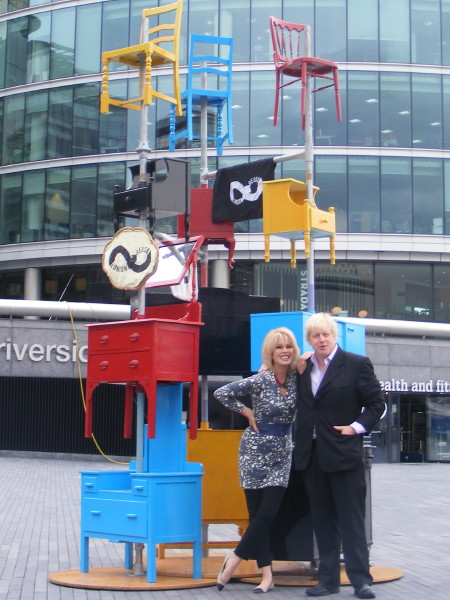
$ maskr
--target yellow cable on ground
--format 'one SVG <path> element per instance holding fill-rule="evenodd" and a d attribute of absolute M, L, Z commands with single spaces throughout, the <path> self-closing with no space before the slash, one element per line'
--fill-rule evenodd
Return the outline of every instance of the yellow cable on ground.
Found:
<path fill-rule="evenodd" d="M 71 309 L 69 304 L 66 300 L 66 302 L 73 331 L 76 348 L 77 360 L 77 364 L 80 386 L 81 395 L 84 411 L 86 413 L 86 407 L 85 398 L 82 380 L 81 365 L 79 354 L 79 347 L 77 334 L 75 326 Z M 98 451 L 104 458 L 110 462 L 117 464 L 128 465 L 129 463 L 125 462 L 117 461 L 109 457 L 103 452 L 98 443 L 93 433 L 92 432 L 91 437 Z"/>

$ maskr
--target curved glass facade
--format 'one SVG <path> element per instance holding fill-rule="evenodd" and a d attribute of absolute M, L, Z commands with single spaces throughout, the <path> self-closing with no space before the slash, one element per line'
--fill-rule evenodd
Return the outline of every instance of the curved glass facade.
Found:
<path fill-rule="evenodd" d="M 450 0 L 252 0 L 184 0 L 180 63 L 186 66 L 188 41 L 191 32 L 234 37 L 233 118 L 235 145 L 226 147 L 222 158 L 209 158 L 210 170 L 267 156 L 291 152 L 305 143 L 299 116 L 300 86 L 289 86 L 283 95 L 279 125 L 273 128 L 274 74 L 269 27 L 269 15 L 312 25 L 313 54 L 339 62 L 343 122 L 336 121 L 333 90 L 326 90 L 314 95 L 315 182 L 320 188 L 318 204 L 336 208 L 338 234 L 365 234 L 450 235 Z M 126 186 L 139 136 L 139 114 L 112 106 L 110 115 L 99 114 L 99 104 L 102 52 L 138 42 L 142 9 L 159 4 L 153 0 L 60 1 L 52 3 L 35 0 L 0 0 L 0 215 L 0 244 L 108 236 L 113 234 L 111 209 L 113 185 Z M 159 101 L 149 109 L 149 145 L 161 156 L 167 149 L 169 104 Z M 136 87 L 136 77 L 124 73 L 124 78 L 113 78 L 110 85 L 115 97 L 128 98 Z M 303 161 L 289 161 L 277 166 L 277 176 L 302 179 Z M 189 150 L 193 186 L 199 182 L 199 152 L 195 142 Z M 153 73 L 157 89 L 170 88 L 169 75 Z M 260 231 L 260 223 L 239 223 L 235 231 Z M 185 142 L 177 150 L 176 157 L 184 157 Z M 378 315 L 376 301 L 370 314 Z M 428 314 L 437 319 L 435 307 Z"/>

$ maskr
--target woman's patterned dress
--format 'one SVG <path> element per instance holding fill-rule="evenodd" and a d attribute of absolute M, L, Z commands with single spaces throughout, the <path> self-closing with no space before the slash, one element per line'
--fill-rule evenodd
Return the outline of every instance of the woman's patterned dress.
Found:
<path fill-rule="evenodd" d="M 256 423 L 277 423 L 292 424 L 296 415 L 296 374 L 288 375 L 286 395 L 282 394 L 272 371 L 265 371 L 244 379 L 230 383 L 214 391 L 214 397 L 228 408 L 241 414 L 246 405 L 238 399 L 250 396 Z M 279 436 L 257 433 L 249 426 L 244 432 L 240 442 L 239 455 L 240 486 L 247 489 L 257 489 L 270 486 L 278 486 L 287 487 L 291 468 L 293 445 L 291 433 Z"/>

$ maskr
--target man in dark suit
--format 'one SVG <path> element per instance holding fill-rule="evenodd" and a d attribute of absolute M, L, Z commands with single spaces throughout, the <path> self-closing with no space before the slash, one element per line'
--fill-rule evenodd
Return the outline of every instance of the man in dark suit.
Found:
<path fill-rule="evenodd" d="M 384 412 L 385 406 L 379 382 L 375 375 L 371 361 L 366 357 L 344 351 L 337 344 L 337 323 L 326 313 L 316 313 L 306 321 L 306 336 L 315 353 L 308 359 L 305 371 L 298 377 L 298 412 L 295 439 L 294 465 L 303 475 L 310 503 L 313 525 L 319 553 L 319 583 L 306 589 L 307 596 L 322 596 L 339 592 L 340 576 L 340 551 L 342 546 L 347 574 L 358 598 L 368 599 L 376 597 L 371 588 L 372 578 L 369 569 L 369 555 L 365 531 L 365 501 L 366 487 L 362 445 L 362 436 L 372 430 Z"/>

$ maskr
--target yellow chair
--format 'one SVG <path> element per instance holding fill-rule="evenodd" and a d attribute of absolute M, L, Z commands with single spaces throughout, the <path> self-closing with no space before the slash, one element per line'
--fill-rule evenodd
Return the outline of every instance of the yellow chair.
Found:
<path fill-rule="evenodd" d="M 265 261 L 270 262 L 270 235 L 275 234 L 291 240 L 291 266 L 295 268 L 296 260 L 295 239 L 305 239 L 305 256 L 310 257 L 310 239 L 318 237 L 330 237 L 330 261 L 333 265 L 335 261 L 335 217 L 334 208 L 330 207 L 327 211 L 318 209 L 315 205 L 314 198 L 319 188 L 314 186 L 312 203 L 308 202 L 306 183 L 289 178 L 263 182 L 263 229 L 265 245 Z"/>
<path fill-rule="evenodd" d="M 179 79 L 179 46 L 183 1 L 179 0 L 170 4 L 143 10 L 140 44 L 120 49 L 103 52 L 102 57 L 103 71 L 100 113 L 108 113 L 110 105 L 139 110 L 142 104 L 148 105 L 152 104 L 153 98 L 159 98 L 175 105 L 177 114 L 182 115 Z M 109 66 L 112 61 L 132 68 L 139 69 L 139 97 L 126 100 L 118 100 L 110 97 L 108 86 Z M 173 64 L 173 84 L 174 92 L 173 97 L 154 90 L 151 84 L 151 78 L 152 68 Z M 160 22 L 161 15 L 165 21 L 168 17 L 173 17 L 170 23 Z"/>

